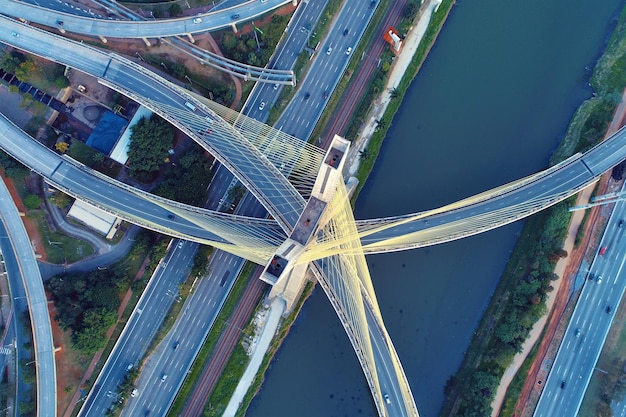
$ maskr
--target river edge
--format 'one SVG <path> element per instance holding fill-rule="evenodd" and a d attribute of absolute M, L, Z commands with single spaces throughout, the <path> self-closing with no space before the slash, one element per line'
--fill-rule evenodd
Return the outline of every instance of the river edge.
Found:
<path fill-rule="evenodd" d="M 357 138 L 353 140 L 348 154 L 344 174 L 351 192 L 351 198 L 353 205 L 359 192 L 373 168 L 376 157 L 391 126 L 390 122 L 383 128 L 377 129 L 377 120 L 381 119 L 392 120 L 402 104 L 403 99 L 411 83 L 418 73 L 442 28 L 456 0 L 431 0 L 422 5 L 422 9 L 415 18 L 405 39 L 407 42 L 399 53 L 404 57 L 410 56 L 410 59 L 396 59 L 389 71 L 390 75 L 386 81 L 385 88 L 374 102 L 366 117 L 367 122 L 360 129 Z M 272 341 L 264 358 L 261 366 L 249 388 L 235 416 L 243 417 L 254 398 L 261 389 L 267 370 L 294 323 L 303 305 L 313 293 L 316 283 L 311 281 L 312 285 L 304 291 L 292 313 L 280 325 L 279 336 Z M 429 12 L 429 21 L 425 28 L 420 26 L 420 19 L 424 17 L 425 11 Z M 366 148 L 372 152 L 365 162 L 360 156 Z"/>

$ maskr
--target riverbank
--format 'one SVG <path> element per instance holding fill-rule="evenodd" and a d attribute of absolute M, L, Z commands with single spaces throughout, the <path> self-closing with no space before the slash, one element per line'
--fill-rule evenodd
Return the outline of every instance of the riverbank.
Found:
<path fill-rule="evenodd" d="M 539 392 L 547 374 L 547 365 L 556 349 L 547 347 L 554 337 L 559 338 L 558 325 L 568 304 L 574 278 L 589 241 L 592 247 L 595 243 L 593 225 L 598 217 L 598 210 L 593 210 L 586 220 L 576 215 L 570 220 L 568 230 L 561 244 L 569 256 L 554 263 L 553 272 L 560 278 L 550 284 L 555 289 L 546 293 L 545 302 L 547 307 L 520 347 L 523 353 L 512 356 L 509 361 L 503 353 L 484 354 L 490 351 L 486 346 L 495 346 L 493 334 L 502 320 L 503 307 L 512 296 L 506 293 L 513 291 L 520 279 L 528 279 L 528 266 L 539 261 L 537 256 L 524 256 L 522 252 L 529 252 L 523 241 L 540 240 L 543 229 L 559 214 L 554 212 L 543 213 L 541 221 L 529 220 L 508 264 L 502 279 L 477 330 L 461 367 L 446 387 L 448 397 L 441 412 L 442 416 L 458 415 L 461 409 L 470 409 L 476 400 L 473 395 L 481 386 L 471 386 L 485 382 L 478 382 L 473 376 L 481 372 L 497 378 L 490 403 L 493 408 L 489 411 L 492 416 L 531 415 Z M 614 112 L 617 103 L 624 98 L 618 93 L 616 98 L 615 91 L 624 91 L 626 83 L 619 64 L 624 57 L 623 42 L 620 38 L 624 22 L 622 10 L 622 16 L 608 46 L 595 67 L 591 85 L 595 91 L 594 97 L 583 102 L 572 118 L 566 135 L 552 157 L 553 164 L 578 151 L 585 151 L 603 137 L 611 120 L 608 136 L 623 121 L 623 105 Z M 533 364 L 524 363 L 524 358 L 531 352 L 543 331 L 545 333 Z M 523 391 L 518 383 L 502 398 L 514 378 L 526 381 Z M 574 204 L 587 200 L 592 191 L 590 186 Z M 599 192 L 607 188 L 608 174 L 600 182 Z M 586 228 L 584 234 L 577 230 L 582 226 Z M 526 404 L 531 389 L 533 398 Z M 522 369 L 522 375 L 514 375 L 518 369 Z M 579 247 L 574 242 L 583 237 Z M 604 226 L 601 220 L 596 228 Z"/>

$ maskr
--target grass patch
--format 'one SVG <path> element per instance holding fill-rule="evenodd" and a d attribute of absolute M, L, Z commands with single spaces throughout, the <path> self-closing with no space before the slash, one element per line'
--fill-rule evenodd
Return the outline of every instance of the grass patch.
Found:
<path fill-rule="evenodd" d="M 46 253 L 48 262 L 57 264 L 72 263 L 94 254 L 94 248 L 87 242 L 73 238 L 58 232 L 51 231 L 43 213 L 38 210 L 31 210 L 28 215 L 36 224 L 43 239 L 42 240 L 44 247 L 43 249 Z"/>
<path fill-rule="evenodd" d="M 290 329 L 297 317 L 305 301 L 311 294 L 315 286 L 314 282 L 307 283 L 297 304 L 291 314 L 281 322 L 278 332 L 273 339 L 263 360 L 256 375 L 243 399 L 241 404 L 236 414 L 237 417 L 243 417 L 245 414 L 252 400 L 259 390 L 264 380 L 264 376 L 271 362 L 281 345 L 284 339 L 288 334 Z"/>

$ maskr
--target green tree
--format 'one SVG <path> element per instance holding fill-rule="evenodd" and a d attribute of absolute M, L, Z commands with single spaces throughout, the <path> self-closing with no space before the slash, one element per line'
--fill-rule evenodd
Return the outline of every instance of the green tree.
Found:
<path fill-rule="evenodd" d="M 169 15 L 170 17 L 174 17 L 179 16 L 183 14 L 183 10 L 181 6 L 177 3 L 173 3 L 168 9 Z"/>
<path fill-rule="evenodd" d="M 19 58 L 8 53 L 4 53 L 0 61 L 0 68 L 4 70 L 5 72 L 14 74 L 18 68 L 21 62 Z"/>
<path fill-rule="evenodd" d="M 39 197 L 35 194 L 30 193 L 25 196 L 23 200 L 25 205 L 27 209 L 32 210 L 37 209 L 40 207 L 41 201 Z"/>
<path fill-rule="evenodd" d="M 150 179 L 151 175 L 159 170 L 164 161 L 168 156 L 168 150 L 172 147 L 174 136 L 174 129 L 170 124 L 155 114 L 148 119 L 144 117 L 140 119 L 138 123 L 131 127 L 131 134 L 128 155 L 128 160 L 132 176 L 141 180 L 146 180 Z"/>
<path fill-rule="evenodd" d="M 67 208 L 72 202 L 73 201 L 71 197 L 64 193 L 60 191 L 57 191 L 49 197 L 49 201 L 56 206 L 63 209 Z"/>

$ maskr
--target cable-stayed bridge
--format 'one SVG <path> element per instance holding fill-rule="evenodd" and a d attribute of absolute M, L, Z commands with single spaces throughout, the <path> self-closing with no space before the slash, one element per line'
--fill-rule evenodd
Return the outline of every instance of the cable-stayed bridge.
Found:
<path fill-rule="evenodd" d="M 593 182 L 604 172 L 626 158 L 626 134 L 623 130 L 585 154 L 575 156 L 557 166 L 526 178 L 439 209 L 403 216 L 355 222 L 343 182 L 327 182 L 333 169 L 341 173 L 331 151 L 339 149 L 345 156 L 348 144 L 340 143 L 328 153 L 206 100 L 198 98 L 136 64 L 116 56 L 1 17 L 0 41 L 96 76 L 104 84 L 127 95 L 173 123 L 211 153 L 238 178 L 271 214 L 272 220 L 256 219 L 203 210 L 153 196 L 107 178 L 37 144 L 5 120 L 0 123 L 1 140 L 0 147 L 45 177 L 47 181 L 71 195 L 112 212 L 129 221 L 160 232 L 212 245 L 269 267 L 277 255 L 291 265 L 308 264 L 329 297 L 342 322 L 363 368 L 380 415 L 419 415 L 407 381 L 382 319 L 363 254 L 406 249 L 440 243 L 485 231 L 527 216 L 566 198 Z M 312 227 L 306 209 L 317 209 Z M 394 407 L 387 408 L 384 393 L 392 396 Z M 319 201 L 320 189 L 331 193 Z M 291 240 L 301 246 L 284 247 Z M 19 31 L 20 37 L 11 36 L 11 31 Z"/>

